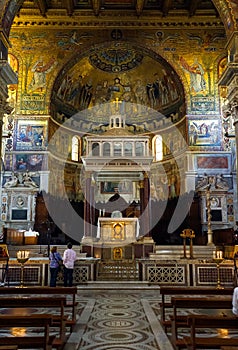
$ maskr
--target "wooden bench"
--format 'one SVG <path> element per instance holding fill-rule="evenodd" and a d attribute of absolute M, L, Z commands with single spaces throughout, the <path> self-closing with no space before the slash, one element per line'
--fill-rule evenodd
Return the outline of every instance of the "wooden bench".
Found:
<path fill-rule="evenodd" d="M 196 296 L 202 295 L 201 296 L 207 295 L 205 296 L 214 295 L 221 295 L 228 296 L 228 295 L 232 296 L 233 294 L 233 289 L 235 288 L 230 288 L 218 289 L 215 287 L 188 287 L 190 286 L 183 287 L 177 286 L 179 287 L 167 286 L 161 286 L 160 289 L 160 294 L 162 298 L 161 303 L 160 301 L 161 318 L 160 318 L 162 326 L 164 327 L 165 331 L 167 331 L 167 329 L 171 327 L 171 323 L 170 320 L 166 320 L 166 310 L 172 308 L 172 306 L 171 302 L 166 301 L 166 297 L 179 296 L 185 296 L 189 295 Z"/>
<path fill-rule="evenodd" d="M 216 349 L 225 346 L 229 349 L 232 347 L 238 347 L 238 338 L 231 338 L 218 336 L 206 337 L 202 336 L 200 331 L 198 336 L 198 330 L 205 329 L 214 328 L 218 329 L 237 330 L 238 328 L 238 317 L 227 317 L 199 315 L 189 315 L 187 318 L 187 323 L 190 328 L 190 336 L 184 336 L 183 339 L 186 348 L 190 350 L 194 350 L 198 348 L 207 349 Z"/>
<path fill-rule="evenodd" d="M 16 287 L 4 287 L 0 288 L 0 296 L 3 295 L 25 295 L 38 296 L 47 295 L 51 297 L 58 295 L 61 295 L 67 297 L 67 302 L 65 306 L 65 310 L 69 309 L 70 313 L 70 317 L 67 319 L 66 326 L 69 326 L 72 332 L 73 326 L 74 326 L 76 322 L 76 308 L 78 303 L 76 302 L 77 288 L 78 287 L 50 287 L 46 286 L 38 287 L 40 286 L 32 287 L 34 286 L 31 287 L 26 287 L 22 288 Z M 72 298 L 70 299 L 70 301 L 68 297 Z"/>
<path fill-rule="evenodd" d="M 28 335 L 22 336 L 14 335 L 14 331 L 11 332 L 11 336 L 1 336 L 1 346 L 5 346 L 7 350 L 7 346 L 18 345 L 25 349 L 40 348 L 46 350 L 50 350 L 57 347 L 52 345 L 56 336 L 50 336 L 49 330 L 52 325 L 53 320 L 51 315 L 45 314 L 39 315 L 35 314 L 35 315 L 23 316 L 17 315 L 0 315 L 0 329 L 17 328 L 30 328 L 35 327 L 39 330 L 41 329 L 43 334 L 41 336 L 37 331 L 36 335 Z"/>
<path fill-rule="evenodd" d="M 178 337 L 178 329 L 182 327 L 187 328 L 188 327 L 187 320 L 188 315 L 181 315 L 181 310 L 196 309 L 206 309 L 207 311 L 212 310 L 232 310 L 232 297 L 230 296 L 228 297 L 179 297 L 172 297 L 171 302 L 173 309 L 173 314 L 170 316 L 172 333 L 171 336 L 171 341 L 175 347 L 179 348 L 183 347 L 184 343 Z"/>
<path fill-rule="evenodd" d="M 4 297 L 0 298 L 0 308 L 10 309 L 14 308 L 14 315 L 19 314 L 20 316 L 23 310 L 26 315 L 34 315 L 31 310 L 31 308 L 41 308 L 47 310 L 47 314 L 49 313 L 49 309 L 53 309 L 53 313 L 50 313 L 52 317 L 53 321 L 52 327 L 59 326 L 59 338 L 58 336 L 53 343 L 59 346 L 63 346 L 66 341 L 66 327 L 67 317 L 64 312 L 64 308 L 66 304 L 66 297 L 58 296 L 54 298 L 43 297 L 19 296 L 14 297 Z"/>

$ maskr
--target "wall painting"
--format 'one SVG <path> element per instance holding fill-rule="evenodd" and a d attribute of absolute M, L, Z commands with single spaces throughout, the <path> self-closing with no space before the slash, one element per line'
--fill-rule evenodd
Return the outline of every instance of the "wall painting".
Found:
<path fill-rule="evenodd" d="M 17 125 L 14 147 L 17 150 L 40 150 L 45 149 L 47 137 L 47 132 L 46 128 L 47 122 L 45 121 L 41 121 L 21 120 L 23 121 L 18 121 L 18 125 Z"/>
<path fill-rule="evenodd" d="M 203 118 L 204 119 L 199 119 L 189 120 L 188 122 L 189 142 L 189 146 L 220 146 L 221 144 L 221 137 L 222 139 L 221 131 L 220 120 L 211 119 L 207 119 Z"/>

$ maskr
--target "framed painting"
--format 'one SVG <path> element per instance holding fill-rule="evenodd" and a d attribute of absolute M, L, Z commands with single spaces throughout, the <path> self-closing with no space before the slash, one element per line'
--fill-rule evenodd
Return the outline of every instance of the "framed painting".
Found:
<path fill-rule="evenodd" d="M 47 139 L 47 121 L 37 121 L 25 120 L 23 121 L 18 121 L 16 137 L 14 141 L 15 141 L 15 149 L 18 150 L 38 150 L 45 149 L 45 143 Z"/>
<path fill-rule="evenodd" d="M 23 171 L 35 171 L 46 170 L 44 169 L 43 168 L 43 154 L 16 154 L 14 164 L 14 170 Z"/>
<path fill-rule="evenodd" d="M 133 192 L 133 183 L 130 181 L 111 182 L 105 181 L 106 182 L 101 182 L 101 193 L 114 193 L 118 191 L 120 193 L 128 194 Z"/>
<path fill-rule="evenodd" d="M 221 129 L 220 125 L 219 120 L 211 119 L 207 119 L 203 119 L 189 120 L 188 122 L 189 142 L 189 146 L 220 146 L 222 137 L 221 136 Z"/>

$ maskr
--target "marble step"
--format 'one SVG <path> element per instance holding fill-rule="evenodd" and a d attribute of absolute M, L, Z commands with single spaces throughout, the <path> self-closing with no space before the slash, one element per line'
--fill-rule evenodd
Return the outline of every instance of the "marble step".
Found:
<path fill-rule="evenodd" d="M 83 290 L 87 289 L 92 290 L 113 290 L 117 291 L 124 290 L 149 290 L 160 289 L 159 285 L 152 285 L 145 281 L 120 281 L 109 280 L 105 281 L 89 281 L 85 284 L 77 285 L 77 289 L 79 290 Z"/>
<path fill-rule="evenodd" d="M 160 245 L 155 246 L 155 252 L 149 254 L 150 259 L 155 260 L 173 260 L 182 259 L 184 256 L 184 249 L 183 245 L 166 246 L 164 245 Z M 193 254 L 193 258 L 198 259 L 212 259 L 213 255 L 213 253 L 216 249 L 215 245 L 207 245 L 205 246 L 193 246 L 192 250 Z M 190 259 L 190 248 L 188 244 L 186 247 L 186 257 Z"/>

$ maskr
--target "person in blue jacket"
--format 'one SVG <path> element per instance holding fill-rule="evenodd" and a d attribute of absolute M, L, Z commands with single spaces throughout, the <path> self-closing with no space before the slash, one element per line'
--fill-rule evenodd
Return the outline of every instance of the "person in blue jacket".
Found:
<path fill-rule="evenodd" d="M 53 246 L 51 250 L 49 258 L 50 260 L 50 287 L 56 287 L 56 282 L 58 273 L 60 269 L 60 265 L 62 264 L 62 258 L 60 254 L 57 250 L 57 246 Z"/>

